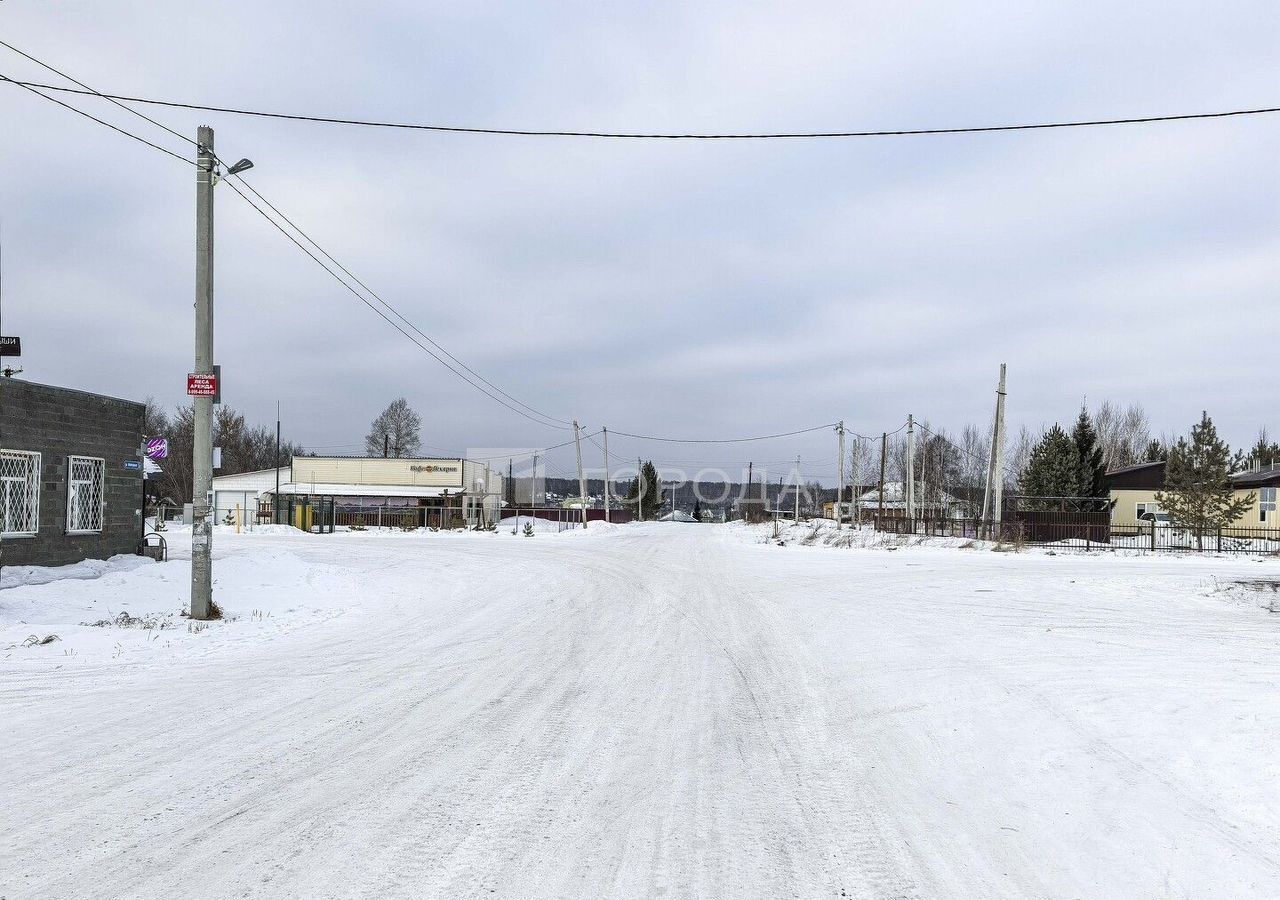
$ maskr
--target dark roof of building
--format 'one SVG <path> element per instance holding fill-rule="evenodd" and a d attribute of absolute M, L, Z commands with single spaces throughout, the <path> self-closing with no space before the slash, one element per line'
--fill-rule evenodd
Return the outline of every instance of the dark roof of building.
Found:
<path fill-rule="evenodd" d="M 1280 486 L 1280 465 L 1273 465 L 1254 471 L 1249 471 L 1235 474 L 1231 476 L 1233 483 L 1236 487 Z"/>
<path fill-rule="evenodd" d="M 1165 478 L 1165 461 L 1154 461 L 1108 471 L 1105 476 L 1105 483 L 1108 490 L 1158 490 L 1164 488 Z"/>
<path fill-rule="evenodd" d="M 1164 466 L 1166 461 L 1160 460 L 1156 460 L 1108 470 L 1106 474 L 1108 477 L 1114 475 L 1131 472 L 1157 466 Z"/>

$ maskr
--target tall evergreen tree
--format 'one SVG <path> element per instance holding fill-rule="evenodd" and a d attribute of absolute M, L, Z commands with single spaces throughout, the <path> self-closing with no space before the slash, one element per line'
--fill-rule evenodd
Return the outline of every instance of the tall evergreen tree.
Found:
<path fill-rule="evenodd" d="M 1254 445 L 1249 452 L 1246 458 L 1247 467 L 1251 468 L 1255 464 L 1262 468 L 1275 464 L 1280 463 L 1280 443 L 1270 441 L 1268 430 L 1264 427 L 1260 430 Z"/>
<path fill-rule="evenodd" d="M 1077 455 L 1077 474 L 1074 495 L 1082 497 L 1098 497 L 1104 495 L 1105 473 L 1104 453 L 1086 408 L 1082 405 L 1079 415 L 1071 436 Z"/>
<path fill-rule="evenodd" d="M 655 518 L 663 502 L 663 493 L 656 469 L 652 462 L 648 461 L 642 465 L 637 478 L 633 480 L 624 502 L 635 511 L 637 520 L 649 520 Z"/>
<path fill-rule="evenodd" d="M 1032 449 L 1026 466 L 1018 481 L 1019 492 L 1030 497 L 1054 497 L 1075 496 L 1079 479 L 1079 456 L 1072 440 L 1060 426 L 1055 423 Z"/>
<path fill-rule="evenodd" d="M 1167 457 L 1167 450 L 1164 444 L 1158 439 L 1151 439 L 1147 445 L 1144 455 L 1143 461 L 1148 462 L 1166 461 Z"/>
<path fill-rule="evenodd" d="M 1193 426 L 1190 441 L 1182 437 L 1169 450 L 1165 475 L 1165 490 L 1156 493 L 1155 498 L 1174 524 L 1193 530 L 1196 534 L 1198 547 L 1202 548 L 1204 534 L 1234 524 L 1254 504 L 1255 494 L 1236 499 L 1229 476 L 1231 455 L 1228 445 L 1218 437 L 1215 426 L 1205 411 L 1199 424 Z"/>

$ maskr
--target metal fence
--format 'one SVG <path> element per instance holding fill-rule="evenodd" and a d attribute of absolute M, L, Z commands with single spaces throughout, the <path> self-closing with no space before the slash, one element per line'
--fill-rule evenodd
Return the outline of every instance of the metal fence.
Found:
<path fill-rule="evenodd" d="M 895 534 L 994 540 L 1012 545 L 1051 546 L 1085 550 L 1140 550 L 1156 552 L 1195 552 L 1280 554 L 1280 528 L 1230 527 L 1200 531 L 1155 523 L 1125 526 L 1095 521 L 1096 513 L 1055 513 L 1040 510 L 1030 517 L 995 523 L 974 518 L 918 518 L 914 520 L 900 517 L 872 518 L 877 531 Z"/>

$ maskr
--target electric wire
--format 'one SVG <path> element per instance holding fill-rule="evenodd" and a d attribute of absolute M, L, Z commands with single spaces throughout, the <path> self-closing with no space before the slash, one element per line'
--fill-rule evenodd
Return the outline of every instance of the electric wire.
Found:
<path fill-rule="evenodd" d="M 336 266 L 356 284 L 416 333 L 465 371 L 494 391 L 533 414 L 548 421 L 548 427 L 559 428 L 571 428 L 573 423 L 546 414 L 512 396 L 476 372 L 425 333 L 387 301 L 357 277 L 266 198 L 238 173 L 234 176 L 264 204 L 300 235 L 308 243 Z"/>
<path fill-rule="evenodd" d="M 598 130 L 528 129 L 465 126 L 385 121 L 275 112 L 96 92 L 31 82 L 14 82 L 27 86 L 100 97 L 106 99 L 174 108 L 262 118 L 323 124 L 475 135 L 642 140 L 693 140 L 697 141 L 803 139 L 845 139 L 949 135 L 1050 130 L 1163 123 L 1198 120 L 1209 120 L 1280 113 L 1280 107 L 1263 107 L 1193 113 L 971 126 L 839 131 L 720 133 L 618 132 Z"/>
<path fill-rule="evenodd" d="M 541 412 L 506 393 L 469 367 L 421 330 L 346 268 L 258 191 L 237 172 L 235 176 L 264 204 L 378 302 L 425 340 L 469 374 L 495 392 L 547 422 L 541 422 L 525 413 L 519 413 L 526 418 L 550 428 L 569 428 L 572 424 Z M 0 39 L 1 45 L 85 89 L 74 93 L 101 97 L 176 137 L 198 146 L 198 142 L 98 91 L 68 74 Z M 11 82 L 45 99 L 147 145 L 185 163 L 198 165 L 192 161 L 163 147 L 39 91 L 25 83 L 0 75 L 0 79 Z M 367 305 L 408 338 L 412 338 L 324 265 L 312 254 L 228 181 L 234 190 L 270 222 Z M 415 344 L 469 384 L 513 411 L 520 412 L 469 379 L 415 339 Z"/>
<path fill-rule="evenodd" d="M 97 123 L 184 163 L 195 166 L 195 162 L 149 140 L 77 108 L 58 99 L 50 96 L 22 82 L 15 81 L 0 74 L 0 79 L 24 88 L 37 96 Z"/>
<path fill-rule="evenodd" d="M 257 212 L 356 298 L 409 340 L 460 378 L 484 394 L 513 412 L 541 426 L 558 428 L 561 426 L 551 426 L 472 381 L 451 366 L 428 346 L 420 341 L 402 327 L 353 287 L 303 244 L 237 187 L 234 180 L 225 179 L 225 183 L 253 209 Z"/>
<path fill-rule="evenodd" d="M 775 439 L 805 434 L 833 427 L 837 423 L 830 423 L 822 425 L 781 433 L 739 438 L 708 439 L 704 438 L 678 438 L 636 434 L 623 431 L 612 431 L 609 433 L 640 440 L 670 443 L 701 444 L 722 444 L 751 442 Z"/>

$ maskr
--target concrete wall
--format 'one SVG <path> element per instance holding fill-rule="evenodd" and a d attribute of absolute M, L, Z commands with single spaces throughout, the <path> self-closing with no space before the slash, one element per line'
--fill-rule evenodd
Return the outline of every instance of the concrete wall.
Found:
<path fill-rule="evenodd" d="M 134 552 L 142 533 L 142 473 L 139 452 L 142 436 L 144 404 L 8 378 L 0 378 L 0 448 L 41 452 L 41 462 L 38 534 L 30 537 L 5 537 L 0 548 L 0 565 L 58 565 Z M 104 458 L 104 512 L 101 533 L 67 535 L 68 459 L 72 455 Z M 138 469 L 125 469 L 126 460 L 138 463 Z"/>

